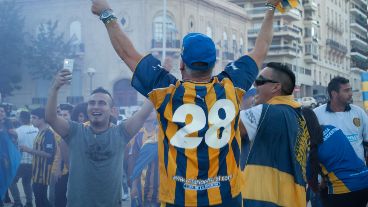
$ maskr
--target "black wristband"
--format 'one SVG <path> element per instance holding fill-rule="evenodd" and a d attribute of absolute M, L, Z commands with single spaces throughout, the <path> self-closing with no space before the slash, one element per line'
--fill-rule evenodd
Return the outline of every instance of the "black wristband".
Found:
<path fill-rule="evenodd" d="M 268 8 L 270 10 L 274 11 L 276 8 L 276 6 L 270 3 L 265 3 L 266 8 Z"/>

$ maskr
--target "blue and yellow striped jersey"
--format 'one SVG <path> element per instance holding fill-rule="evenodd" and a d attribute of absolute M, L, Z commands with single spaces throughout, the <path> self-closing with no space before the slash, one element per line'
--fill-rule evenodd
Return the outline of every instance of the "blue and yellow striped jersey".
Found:
<path fill-rule="evenodd" d="M 323 128 L 324 142 L 319 146 L 318 151 L 318 155 L 322 168 L 323 175 L 327 175 L 328 181 L 327 180 L 329 194 L 340 194 L 347 193 L 364 189 L 368 188 L 368 169 L 364 162 L 359 158 L 350 143 L 348 139 L 341 130 L 333 126 L 329 125 L 324 125 Z"/>
<path fill-rule="evenodd" d="M 42 151 L 48 153 L 52 155 L 50 158 L 43 157 L 35 155 L 33 156 L 32 169 L 32 182 L 40 184 L 49 185 L 52 165 L 54 160 L 54 156 L 56 152 L 56 146 L 55 135 L 53 131 L 49 128 L 48 129 L 40 131 L 39 132 L 36 137 L 34 141 L 33 149 L 38 151 Z"/>
<path fill-rule="evenodd" d="M 150 99 L 158 113 L 158 121 L 160 125 L 158 138 L 159 154 L 160 188 L 160 201 L 181 206 L 205 206 L 225 203 L 240 194 L 239 158 L 240 154 L 240 135 L 238 126 L 239 116 L 239 108 L 242 97 L 246 90 L 250 88 L 257 75 L 258 71 L 256 64 L 249 56 L 244 56 L 228 65 L 223 72 L 213 78 L 208 82 L 202 83 L 179 80 L 162 68 L 159 61 L 150 54 L 141 60 L 137 67 L 132 80 L 132 85 L 142 94 Z"/>

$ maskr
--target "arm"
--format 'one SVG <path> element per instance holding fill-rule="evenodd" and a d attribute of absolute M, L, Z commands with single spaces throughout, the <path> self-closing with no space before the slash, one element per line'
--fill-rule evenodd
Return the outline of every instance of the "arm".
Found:
<path fill-rule="evenodd" d="M 273 34 L 273 24 L 274 10 L 267 10 L 262 24 L 261 29 L 256 40 L 254 49 L 249 53 L 249 55 L 256 63 L 259 69 L 261 68 L 264 60 L 266 58 L 269 47 L 272 42 Z M 279 0 L 269 0 L 266 2 L 276 5 L 281 1 Z"/>
<path fill-rule="evenodd" d="M 126 35 L 122 30 L 119 25 L 118 21 L 114 20 L 112 21 L 105 24 L 105 25 L 109 35 L 110 40 L 116 52 L 123 61 L 125 62 L 132 72 L 134 72 L 135 68 L 140 60 L 142 59 L 142 55 L 141 55 L 137 52 L 129 38 Z M 92 11 L 94 15 L 100 16 L 102 12 L 111 8 L 106 0 L 93 0 Z"/>
<path fill-rule="evenodd" d="M 57 111 L 57 98 L 58 92 L 62 85 L 68 84 L 71 79 L 71 73 L 68 69 L 63 69 L 57 74 L 53 84 L 49 92 L 48 100 L 46 106 L 45 117 L 46 115 L 46 120 L 53 129 L 62 137 L 64 137 L 68 135 L 69 129 L 70 127 L 68 121 L 61 117 L 57 116 L 56 109 Z"/>
<path fill-rule="evenodd" d="M 126 121 L 124 122 L 126 123 L 121 126 L 125 127 L 125 131 L 130 135 L 129 138 L 135 135 L 142 127 L 146 119 L 150 114 L 152 111 L 153 107 L 151 103 L 147 98 L 139 111 L 138 111 L 131 117 Z"/>
<path fill-rule="evenodd" d="M 30 148 L 22 145 L 21 144 L 20 148 L 22 151 L 27 152 L 33 155 L 42 157 L 51 158 L 52 156 L 52 155 L 44 151 L 36 150 Z"/>

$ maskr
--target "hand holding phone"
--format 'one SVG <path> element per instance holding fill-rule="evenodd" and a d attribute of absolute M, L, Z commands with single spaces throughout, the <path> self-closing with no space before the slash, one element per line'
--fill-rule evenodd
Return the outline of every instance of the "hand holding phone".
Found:
<path fill-rule="evenodd" d="M 64 59 L 64 62 L 63 69 L 67 69 L 70 70 L 71 74 L 73 72 L 74 60 L 72 59 Z"/>

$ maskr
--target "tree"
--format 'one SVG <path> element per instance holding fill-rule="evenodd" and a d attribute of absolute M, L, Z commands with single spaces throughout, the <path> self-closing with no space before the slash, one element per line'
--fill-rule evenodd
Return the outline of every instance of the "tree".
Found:
<path fill-rule="evenodd" d="M 31 44 L 27 52 L 27 58 L 28 66 L 30 73 L 34 79 L 39 79 L 48 80 L 52 79 L 57 71 L 62 68 L 63 64 L 63 60 L 66 58 L 70 58 L 73 56 L 72 51 L 71 40 L 65 41 L 64 38 L 64 34 L 57 32 L 58 21 L 53 22 L 49 21 L 41 24 L 38 29 L 38 36 L 31 38 Z"/>
<path fill-rule="evenodd" d="M 20 89 L 19 82 L 20 84 L 22 73 L 22 69 L 21 69 L 23 54 L 24 56 L 25 43 L 24 38 L 25 34 L 24 29 L 24 18 L 19 14 L 21 13 L 20 8 L 16 6 L 15 1 L 0 1 L 0 92 L 2 97 L 11 96 L 14 90 Z"/>

